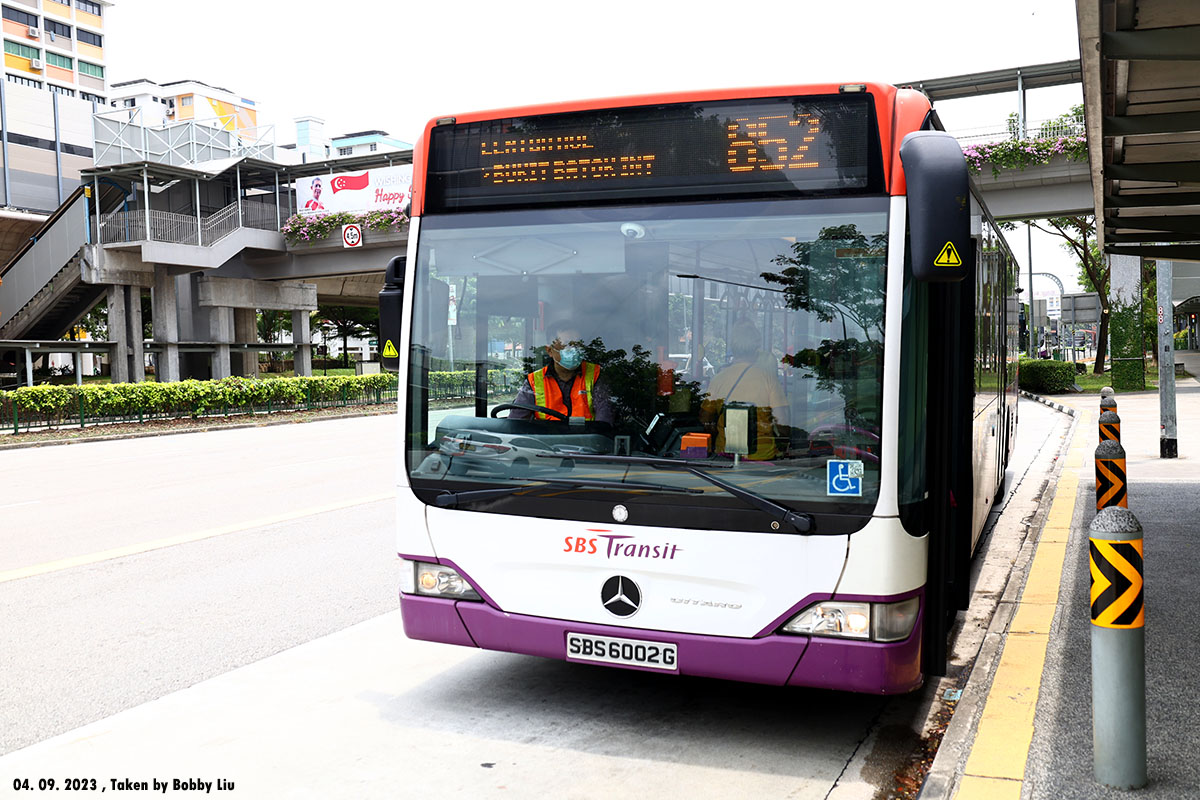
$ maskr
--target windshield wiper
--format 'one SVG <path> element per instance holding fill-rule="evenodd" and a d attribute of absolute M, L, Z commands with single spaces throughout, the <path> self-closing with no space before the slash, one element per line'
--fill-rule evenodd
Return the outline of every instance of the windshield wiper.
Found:
<path fill-rule="evenodd" d="M 683 487 L 675 487 L 645 482 L 615 481 L 596 479 L 573 479 L 537 478 L 535 483 L 528 483 L 513 487 L 503 487 L 455 492 L 446 492 L 435 497 L 435 505 L 447 508 L 455 507 L 461 502 L 469 502 L 502 497 L 522 491 L 550 486 L 579 488 L 626 489 L 673 492 L 694 494 L 703 491 L 698 489 Z"/>
<path fill-rule="evenodd" d="M 722 489 L 737 498 L 769 514 L 778 521 L 787 523 L 800 533 L 815 534 L 815 520 L 812 515 L 794 511 L 768 498 L 719 478 L 704 471 L 694 462 L 656 457 L 627 456 L 598 454 L 579 454 L 571 456 L 574 460 L 607 463 L 621 463 L 645 465 L 657 468 L 665 468 L 686 471 Z M 732 468 L 732 465 L 717 464 L 702 462 L 703 467 Z M 553 457 L 539 453 L 538 457 Z"/>

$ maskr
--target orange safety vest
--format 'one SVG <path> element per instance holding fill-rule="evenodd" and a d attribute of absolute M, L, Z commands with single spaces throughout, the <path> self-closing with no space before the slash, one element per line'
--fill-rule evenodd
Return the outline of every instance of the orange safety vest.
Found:
<path fill-rule="evenodd" d="M 562 396 L 559 382 L 555 379 L 546 380 L 550 366 L 528 374 L 528 379 L 534 392 L 536 405 L 560 411 L 570 417 L 580 417 L 590 420 L 594 418 L 593 407 L 593 388 L 600 372 L 600 366 L 589 362 L 583 362 L 578 374 L 574 377 L 570 391 L 571 403 L 569 409 Z M 542 412 L 536 412 L 535 418 L 540 419 L 557 419 Z"/>

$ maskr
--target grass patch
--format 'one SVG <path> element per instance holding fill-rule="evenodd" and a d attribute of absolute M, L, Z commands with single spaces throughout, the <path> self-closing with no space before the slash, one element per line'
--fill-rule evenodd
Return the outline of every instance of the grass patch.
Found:
<path fill-rule="evenodd" d="M 1093 374 L 1090 364 L 1087 372 L 1076 376 L 1076 383 L 1085 394 L 1099 394 L 1103 387 L 1112 385 L 1112 376 L 1109 371 L 1099 375 Z M 1145 369 L 1146 390 L 1156 390 L 1158 386 L 1158 376 L 1157 367 Z"/>

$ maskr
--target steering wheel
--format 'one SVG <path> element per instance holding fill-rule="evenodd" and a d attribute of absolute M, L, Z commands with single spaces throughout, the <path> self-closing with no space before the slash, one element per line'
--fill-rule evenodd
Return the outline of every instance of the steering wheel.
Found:
<path fill-rule="evenodd" d="M 511 403 L 504 403 L 498 405 L 491 410 L 490 415 L 493 418 L 497 418 L 499 412 L 512 409 L 526 410 L 532 412 L 538 412 L 550 415 L 562 421 L 569 421 L 569 416 L 557 410 L 542 406 Z"/>

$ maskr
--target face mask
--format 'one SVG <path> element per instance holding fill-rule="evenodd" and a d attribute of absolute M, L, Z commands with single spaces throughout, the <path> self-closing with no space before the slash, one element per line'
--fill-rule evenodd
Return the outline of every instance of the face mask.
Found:
<path fill-rule="evenodd" d="M 581 349 L 575 346 L 569 346 L 561 349 L 559 362 L 564 369 L 573 370 L 579 367 L 583 360 L 583 355 Z"/>

